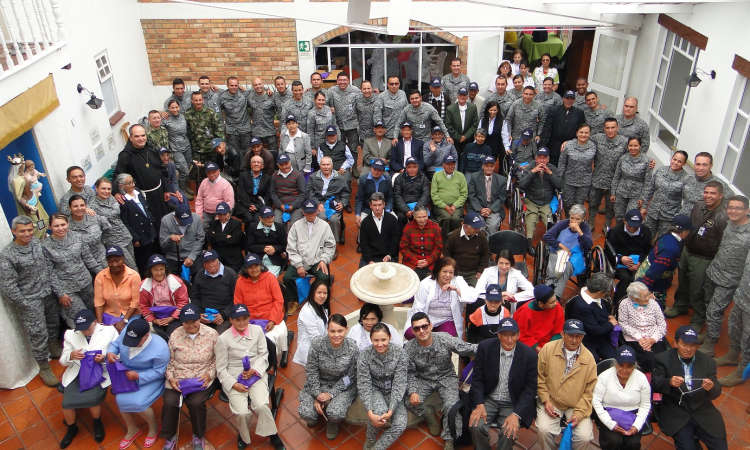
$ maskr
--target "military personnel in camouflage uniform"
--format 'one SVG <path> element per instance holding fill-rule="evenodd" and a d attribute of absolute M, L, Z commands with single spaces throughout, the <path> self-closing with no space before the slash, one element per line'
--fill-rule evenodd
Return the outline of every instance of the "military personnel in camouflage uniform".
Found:
<path fill-rule="evenodd" d="M 611 193 L 610 189 L 619 160 L 627 151 L 627 138 L 617 135 L 618 128 L 617 121 L 611 117 L 604 122 L 604 133 L 589 137 L 597 149 L 594 164 L 594 170 L 591 189 L 589 193 L 590 203 L 589 227 L 593 231 L 595 223 L 596 215 L 603 196 L 605 201 L 605 227 L 609 228 L 615 215 L 614 204 L 610 201 Z"/>
<path fill-rule="evenodd" d="M 723 181 L 712 174 L 711 170 L 713 166 L 713 159 L 712 155 L 706 152 L 700 152 L 695 156 L 694 163 L 694 175 L 686 178 L 682 193 L 682 206 L 680 210 L 680 214 L 684 214 L 689 216 L 694 204 L 702 199 L 703 190 L 708 182 L 713 181 L 717 181 L 723 185 L 725 202 L 733 195 L 732 189 Z"/>
<path fill-rule="evenodd" d="M 352 175 L 358 178 L 359 174 L 357 165 L 358 159 L 357 148 L 360 142 L 358 131 L 358 120 L 356 110 L 356 102 L 361 93 L 360 89 L 355 86 L 349 84 L 349 78 L 346 73 L 340 72 L 337 77 L 337 85 L 328 89 L 326 100 L 328 106 L 332 107 L 338 130 L 341 137 L 349 148 L 352 153 L 355 163 L 352 169 Z"/>
<path fill-rule="evenodd" d="M 615 116 L 618 122 L 619 128 L 619 134 L 627 138 L 636 137 L 641 138 L 642 152 L 647 154 L 650 146 L 650 133 L 648 124 L 642 119 L 636 116 L 638 101 L 635 97 L 628 97 L 623 104 L 623 114 Z"/>
<path fill-rule="evenodd" d="M 194 194 L 187 184 L 188 182 L 189 168 L 192 163 L 192 151 L 188 135 L 188 125 L 183 113 L 176 108 L 169 111 L 168 117 L 161 122 L 168 130 L 169 141 L 174 163 L 176 168 L 179 173 L 179 185 L 181 190 L 193 196 Z M 176 100 L 170 100 L 168 108 L 174 105 L 180 106 Z"/>
<path fill-rule="evenodd" d="M 513 141 L 518 140 L 525 129 L 531 128 L 538 143 L 542 130 L 546 117 L 546 113 L 545 109 L 540 102 L 534 99 L 535 94 L 533 88 L 526 86 L 523 92 L 523 98 L 515 101 L 511 106 L 506 117 L 507 122 Z"/>
<path fill-rule="evenodd" d="M 563 104 L 561 96 L 555 92 L 552 88 L 554 83 L 554 79 L 548 76 L 543 82 L 543 91 L 538 93 L 535 98 L 538 101 L 544 106 L 545 110 L 545 115 L 551 107 Z"/>
<path fill-rule="evenodd" d="M 614 206 L 615 216 L 618 221 L 622 221 L 627 211 L 634 209 L 640 209 L 642 205 L 641 199 L 652 176 L 652 169 L 650 168 L 648 156 L 640 152 L 641 146 L 638 138 L 629 138 L 627 142 L 628 154 L 622 156 L 617 164 L 611 186 L 610 194 L 614 199 Z"/>
<path fill-rule="evenodd" d="M 410 105 L 406 106 L 399 117 L 397 123 L 401 124 L 408 121 L 412 126 L 414 138 L 426 143 L 431 141 L 431 131 L 434 126 L 439 126 L 445 134 L 449 136 L 447 128 L 436 109 L 430 105 L 422 102 L 422 96 L 418 90 L 412 90 L 409 94 Z M 453 139 L 447 136 L 447 142 L 453 145 Z"/>
<path fill-rule="evenodd" d="M 293 97 L 293 92 L 289 89 L 287 84 L 285 78 L 281 76 L 277 76 L 274 81 L 275 90 L 272 95 L 276 110 L 276 116 L 279 118 L 285 117 L 282 113 L 284 107 Z"/>
<path fill-rule="evenodd" d="M 715 343 L 718 341 L 725 312 L 733 300 L 740 300 L 741 309 L 747 310 L 748 277 L 746 259 L 750 250 L 750 222 L 748 218 L 748 199 L 742 196 L 734 196 L 729 199 L 727 216 L 730 221 L 724 231 L 719 248 L 713 260 L 707 268 L 704 286 L 705 298 L 707 302 L 706 317 L 707 326 L 704 343 L 698 350 L 713 356 Z M 732 341 L 729 353 L 723 359 L 732 365 L 737 363 L 740 347 L 745 354 L 749 349 L 744 345 L 749 330 L 745 330 L 750 324 L 737 322 L 738 318 L 744 317 L 745 313 L 733 318 L 730 312 L 729 330 Z M 750 360 L 743 358 L 741 364 L 743 368 Z M 739 376 L 741 380 L 742 372 L 740 368 Z M 738 309 L 737 303 L 732 310 Z M 741 339 L 742 345 L 737 345 Z"/>
<path fill-rule="evenodd" d="M 582 110 L 585 110 L 587 106 L 586 101 L 586 95 L 589 91 L 587 90 L 589 85 L 585 77 L 579 77 L 576 82 L 576 90 L 575 101 L 574 106 Z"/>
<path fill-rule="evenodd" d="M 607 119 L 615 117 L 614 115 L 609 109 L 604 106 L 599 104 L 598 97 L 595 92 L 591 91 L 586 94 L 586 107 L 583 109 L 586 121 L 590 126 L 592 131 L 591 132 L 592 137 L 598 134 L 604 133 L 604 124 Z"/>
<path fill-rule="evenodd" d="M 394 146 L 399 136 L 400 124 L 398 121 L 401 113 L 409 103 L 405 92 L 399 89 L 400 83 L 399 77 L 395 75 L 388 76 L 388 85 L 386 91 L 377 96 L 377 101 L 373 111 L 373 123 L 381 121 L 386 125 L 386 138 L 391 139 Z"/>
<path fill-rule="evenodd" d="M 180 107 L 180 112 L 184 113 L 189 108 L 192 106 L 191 101 L 191 92 L 186 90 L 185 82 L 180 78 L 175 78 L 173 81 L 173 94 L 171 95 L 165 100 L 163 108 L 162 118 L 166 118 L 169 102 L 173 100 L 177 101 Z"/>
<path fill-rule="evenodd" d="M 294 81 L 291 88 L 292 96 L 283 106 L 280 118 L 285 118 L 281 122 L 280 127 L 282 136 L 286 131 L 286 118 L 293 114 L 297 120 L 298 129 L 309 135 L 307 127 L 307 117 L 308 113 L 313 107 L 313 101 L 309 99 L 303 94 L 304 88 L 300 81 Z"/>
<path fill-rule="evenodd" d="M 451 62 L 451 73 L 441 78 L 444 95 L 449 96 L 453 104 L 457 101 L 457 96 L 459 88 L 464 88 L 469 89 L 470 80 L 469 77 L 461 72 L 462 59 L 458 58 L 454 58 Z"/>
<path fill-rule="evenodd" d="M 682 189 L 689 175 L 683 168 L 688 158 L 687 153 L 683 151 L 678 151 L 673 154 L 669 166 L 661 167 L 655 171 L 643 194 L 641 212 L 645 216 L 644 225 L 650 229 L 655 240 L 665 234 L 671 225 L 674 216 L 678 214 L 682 203 Z"/>
<path fill-rule="evenodd" d="M 221 111 L 219 100 L 221 95 L 225 90 L 212 86 L 211 82 L 208 76 L 202 75 L 204 76 L 199 77 L 199 92 L 203 95 L 204 101 L 204 107 L 212 110 L 220 115 Z"/>
<path fill-rule="evenodd" d="M 361 94 L 357 97 L 355 106 L 358 118 L 358 127 L 359 147 L 358 151 L 361 151 L 365 139 L 375 136 L 373 129 L 374 127 L 374 111 L 378 103 L 378 94 L 373 93 L 372 83 L 364 79 L 361 86 Z"/>
<path fill-rule="evenodd" d="M 512 93 L 507 91 L 508 82 L 506 77 L 501 75 L 496 78 L 495 83 L 496 92 L 492 92 L 484 101 L 482 110 L 479 116 L 480 120 L 484 118 L 486 107 L 490 102 L 495 101 L 498 103 L 503 119 L 507 119 L 508 112 L 511 106 L 517 99 Z"/>
<path fill-rule="evenodd" d="M 148 126 L 144 127 L 146 131 L 147 138 L 147 142 L 156 149 L 165 148 L 170 149 L 169 137 L 167 128 L 162 125 L 162 118 L 159 112 L 160 111 L 152 110 L 148 113 Z"/>
<path fill-rule="evenodd" d="M 66 180 L 70 183 L 71 187 L 58 202 L 58 212 L 70 216 L 70 211 L 68 203 L 70 198 L 74 195 L 80 195 L 86 200 L 87 205 L 96 197 L 96 193 L 92 187 L 86 184 L 86 179 L 85 172 L 80 166 L 72 166 L 67 169 L 66 173 L 67 175 Z M 93 210 L 87 209 L 87 213 L 90 215 L 96 215 Z"/>
<path fill-rule="evenodd" d="M 564 150 L 561 154 L 557 174 L 563 181 L 563 206 L 568 219 L 570 208 L 574 205 L 582 205 L 589 194 L 593 176 L 592 165 L 597 153 L 597 147 L 589 138 L 589 126 L 584 123 L 577 129 L 577 138 L 564 143 Z"/>
<path fill-rule="evenodd" d="M 247 97 L 248 103 L 252 109 L 251 117 L 252 125 L 252 135 L 260 138 L 270 151 L 278 148 L 274 119 L 276 112 L 276 104 L 273 99 L 267 95 L 262 79 L 257 77 L 253 79 L 253 92 L 248 92 Z"/>
<path fill-rule="evenodd" d="M 322 87 L 322 79 L 321 74 L 317 72 L 313 72 L 310 77 L 311 88 L 307 89 L 304 93 L 303 97 L 312 103 L 314 103 L 314 96 L 318 91 L 324 90 Z"/>
<path fill-rule="evenodd" d="M 239 90 L 239 80 L 235 77 L 230 77 L 226 80 L 228 89 L 219 95 L 219 106 L 224 115 L 224 119 L 227 145 L 239 151 L 240 158 L 244 158 L 245 154 L 250 147 L 251 131 L 250 117 L 248 111 L 248 106 L 247 95 Z"/>
<path fill-rule="evenodd" d="M 25 331 L 28 335 L 33 357 L 38 363 L 43 381 L 49 386 L 55 386 L 59 381 L 51 371 L 48 360 L 51 354 L 53 358 L 59 358 L 62 351 L 57 340 L 57 332 L 59 325 L 60 306 L 56 297 L 52 295 L 47 269 L 48 264 L 44 256 L 41 242 L 34 237 L 34 222 L 27 216 L 18 216 L 12 220 L 12 231 L 15 237 L 0 253 L 0 269 L 2 273 L 0 280 L 0 291 L 18 310 L 20 319 Z"/>
<path fill-rule="evenodd" d="M 433 392 L 437 391 L 443 403 L 443 426 L 441 436 L 446 443 L 446 448 L 450 448 L 448 444 L 452 442 L 453 438 L 450 433 L 448 422 L 448 414 L 450 410 L 459 400 L 458 379 L 452 360 L 453 353 L 466 357 L 474 357 L 478 345 L 468 343 L 445 332 L 433 332 L 429 316 L 421 311 L 412 316 L 410 326 L 419 327 L 419 331 L 414 331 L 415 338 L 403 345 L 408 358 L 408 378 L 406 406 L 409 411 L 418 416 L 424 417 L 432 434 L 436 436 L 440 429 L 439 424 L 436 419 L 434 407 L 425 407 L 425 400 Z M 456 419 L 456 429 L 459 434 L 462 429 L 462 418 L 457 414 Z M 427 324 L 427 329 L 421 328 Z"/>
<path fill-rule="evenodd" d="M 193 106 L 185 112 L 185 118 L 190 131 L 190 141 L 194 159 L 201 164 L 205 164 L 208 160 L 213 160 L 213 151 L 211 143 L 214 138 L 218 137 L 223 139 L 224 135 L 220 117 L 214 110 L 204 107 L 203 102 L 203 95 L 199 92 L 194 92 L 192 95 Z M 205 176 L 205 172 L 201 170 L 197 182 L 200 183 Z"/>

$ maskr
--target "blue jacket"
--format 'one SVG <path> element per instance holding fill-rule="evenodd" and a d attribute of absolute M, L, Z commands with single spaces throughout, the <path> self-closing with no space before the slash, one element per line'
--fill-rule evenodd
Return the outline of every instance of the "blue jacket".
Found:
<path fill-rule="evenodd" d="M 611 306 L 608 301 L 601 299 L 602 308 L 595 304 L 588 304 L 580 294 L 571 300 L 573 303 L 570 318 L 579 319 L 583 324 L 586 334 L 583 338 L 582 344 L 591 351 L 596 360 L 599 356 L 603 359 L 611 358 L 615 357 L 616 348 L 611 344 L 611 333 L 614 326 L 609 320 L 609 316 L 612 315 Z"/>
<path fill-rule="evenodd" d="M 393 210 L 393 199 L 392 182 L 390 176 L 384 173 L 382 176 L 382 180 L 376 189 L 375 180 L 368 178 L 370 174 L 360 175 L 358 187 L 359 186 L 355 201 L 355 211 L 358 216 L 364 210 L 369 211 L 370 196 L 376 192 L 382 192 L 385 198 L 385 210 L 389 212 Z"/>
<path fill-rule="evenodd" d="M 396 145 L 391 147 L 391 152 L 389 166 L 392 171 L 400 171 L 405 169 L 403 162 L 404 162 L 404 144 L 403 137 L 399 137 Z M 418 162 L 420 170 L 424 170 L 424 165 L 422 155 L 422 150 L 425 142 L 415 138 L 412 138 L 411 151 L 411 156 Z"/>
<path fill-rule="evenodd" d="M 682 246 L 680 241 L 671 233 L 667 233 L 657 240 L 656 244 L 651 250 L 647 258 L 650 265 L 645 274 L 634 281 L 642 281 L 652 292 L 665 292 L 672 284 L 674 273 L 678 266 L 681 254 Z"/>

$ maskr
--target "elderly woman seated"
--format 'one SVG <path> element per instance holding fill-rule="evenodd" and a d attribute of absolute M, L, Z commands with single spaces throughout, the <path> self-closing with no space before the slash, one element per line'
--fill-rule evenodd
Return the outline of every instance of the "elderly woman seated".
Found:
<path fill-rule="evenodd" d="M 218 337 L 218 333 L 206 325 L 200 323 L 201 309 L 194 305 L 187 305 L 180 311 L 180 319 L 182 326 L 173 333 L 169 341 L 170 359 L 166 372 L 167 383 L 162 411 L 162 426 L 160 437 L 166 440 L 163 450 L 172 450 L 177 448 L 179 418 L 182 402 L 180 397 L 184 396 L 184 401 L 188 410 L 193 433 L 192 440 L 193 448 L 203 449 L 207 414 L 206 402 L 212 397 L 214 390 L 212 384 L 216 376 L 216 360 L 214 350 Z"/>
<path fill-rule="evenodd" d="M 262 262 L 261 258 L 257 254 L 248 253 L 245 258 L 244 266 L 239 275 L 234 295 L 234 304 L 244 304 L 248 309 L 250 320 L 257 321 L 256 324 L 261 324 L 266 337 L 276 345 L 277 357 L 281 357 L 282 353 L 288 351 L 287 328 L 284 319 L 284 299 L 277 279 Z M 286 365 L 282 360 L 282 367 Z"/>
<path fill-rule="evenodd" d="M 102 371 L 103 381 L 92 386 L 82 386 L 79 377 L 82 366 L 85 364 L 91 367 L 92 360 L 83 361 L 87 358 L 93 359 L 93 364 L 101 365 L 105 359 L 105 354 L 111 342 L 118 338 L 118 333 L 115 328 L 97 323 L 94 313 L 88 309 L 83 309 L 75 315 L 75 329 L 66 331 L 64 337 L 64 347 L 63 352 L 59 360 L 60 364 L 67 367 L 62 378 L 64 389 L 62 404 L 67 431 L 60 444 L 60 448 L 67 448 L 79 430 L 76 424 L 76 409 L 89 408 L 93 419 L 94 439 L 98 442 L 102 442 L 105 436 L 105 430 L 101 418 L 101 405 L 105 399 L 110 380 L 106 368 Z M 92 354 L 98 350 L 98 355 Z"/>
<path fill-rule="evenodd" d="M 570 209 L 569 218 L 558 222 L 544 234 L 543 239 L 550 248 L 549 265 L 548 263 L 546 284 L 553 287 L 558 298 L 562 298 L 567 283 L 570 278 L 585 271 L 585 255 L 593 246 L 591 231 L 588 225 L 585 221 L 586 211 L 582 205 L 573 205 Z M 564 263 L 559 258 L 563 258 L 568 261 Z"/>
<path fill-rule="evenodd" d="M 122 331 L 129 321 L 142 317 L 139 305 L 141 278 L 135 270 L 125 265 L 125 253 L 119 245 L 112 245 L 106 249 L 106 260 L 108 267 L 97 274 L 94 281 L 94 303 L 97 321 L 101 323 L 114 325 L 118 333 Z"/>
<path fill-rule="evenodd" d="M 257 416 L 256 434 L 263 436 L 270 436 L 271 443 L 277 450 L 285 448 L 277 433 L 277 428 L 269 406 L 268 379 L 267 371 L 269 366 L 267 340 L 261 327 L 248 323 L 251 317 L 250 308 L 243 304 L 234 304 L 230 314 L 231 328 L 220 336 L 215 347 L 217 375 L 228 398 L 231 412 L 236 415 L 236 425 L 239 431 L 237 447 L 241 450 L 249 446 L 251 440 L 249 430 L 251 411 Z"/>
<path fill-rule="evenodd" d="M 415 271 L 421 280 L 429 276 L 433 268 L 435 263 L 440 257 L 443 247 L 443 239 L 440 227 L 434 222 L 429 219 L 428 212 L 426 208 L 422 206 L 416 206 L 413 214 L 414 220 L 407 224 L 402 233 L 399 248 L 402 258 L 402 263 Z"/>
<path fill-rule="evenodd" d="M 347 337 L 353 339 L 357 344 L 358 349 L 361 351 L 372 345 L 370 334 L 373 326 L 379 323 L 383 323 L 383 313 L 378 305 L 370 303 L 365 303 L 360 310 L 358 323 L 349 330 Z M 403 348 L 403 342 L 401 336 L 393 325 L 384 323 L 391 332 L 391 338 L 390 345 L 395 345 Z"/>
<path fill-rule="evenodd" d="M 143 319 L 137 319 L 130 322 L 125 330 L 108 346 L 107 362 L 114 365 L 118 360 L 127 370 L 126 375 L 128 380 L 137 382 L 138 390 L 116 394 L 116 402 L 127 427 L 126 435 L 120 443 L 119 448 L 123 450 L 131 445 L 142 433 L 135 420 L 135 413 L 139 413 L 148 425 L 148 430 L 143 447 L 148 448 L 154 445 L 158 438 L 158 427 L 152 405 L 163 395 L 165 388 L 165 373 L 170 357 L 169 347 L 163 339 L 150 333 L 149 323 Z"/>
<path fill-rule="evenodd" d="M 628 346 L 632 347 L 635 352 L 638 364 L 644 372 L 650 372 L 654 369 L 656 355 L 670 348 L 669 344 L 665 339 L 667 328 L 665 318 L 659 305 L 654 296 L 642 282 L 632 282 L 627 289 L 627 298 L 620 303 L 618 313 L 619 323 L 625 340 Z"/>
<path fill-rule="evenodd" d="M 181 278 L 169 273 L 167 261 L 163 255 L 155 254 L 149 258 L 145 274 L 146 278 L 142 282 L 140 290 L 139 305 L 144 319 L 154 327 L 170 335 L 180 326 L 179 315 L 180 311 L 189 301 L 187 288 Z"/>
<path fill-rule="evenodd" d="M 622 346 L 617 349 L 615 365 L 600 374 L 595 386 L 592 400 L 593 408 L 596 413 L 595 422 L 599 431 L 599 442 L 602 450 L 637 450 L 641 448 L 642 428 L 649 415 L 651 404 L 651 389 L 646 375 L 635 368 L 636 360 L 634 350 L 627 346 Z"/>

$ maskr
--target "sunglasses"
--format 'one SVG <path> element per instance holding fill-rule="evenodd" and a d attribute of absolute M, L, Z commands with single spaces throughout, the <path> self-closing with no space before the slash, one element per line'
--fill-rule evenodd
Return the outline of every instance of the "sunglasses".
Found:
<path fill-rule="evenodd" d="M 420 326 L 412 326 L 412 328 L 413 332 L 426 331 L 429 329 L 430 325 L 431 324 L 424 324 Z"/>

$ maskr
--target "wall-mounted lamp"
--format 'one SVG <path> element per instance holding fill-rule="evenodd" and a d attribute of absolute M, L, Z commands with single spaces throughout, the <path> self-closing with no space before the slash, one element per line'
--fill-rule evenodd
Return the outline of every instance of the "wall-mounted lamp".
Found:
<path fill-rule="evenodd" d="M 687 76 L 685 80 L 688 86 L 692 88 L 696 87 L 703 81 L 698 77 L 697 72 L 700 72 L 701 74 L 709 76 L 713 81 L 716 77 L 716 71 L 713 70 L 709 72 L 705 72 L 698 68 L 696 68 L 691 75 Z"/>
<path fill-rule="evenodd" d="M 86 92 L 86 94 L 90 95 L 90 99 L 85 103 L 92 109 L 98 109 L 103 105 L 103 101 L 95 96 L 95 94 L 86 89 L 80 84 L 78 84 L 77 89 L 78 93 Z"/>

